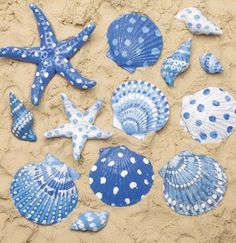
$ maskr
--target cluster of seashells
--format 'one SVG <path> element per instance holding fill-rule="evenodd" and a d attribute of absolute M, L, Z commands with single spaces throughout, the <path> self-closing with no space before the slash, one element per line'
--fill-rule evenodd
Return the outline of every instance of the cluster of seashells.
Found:
<path fill-rule="evenodd" d="M 80 197 L 74 181 L 80 179 L 80 174 L 53 156 L 48 154 L 42 162 L 28 164 L 18 170 L 11 184 L 11 196 L 16 207 L 22 216 L 35 223 L 43 225 L 55 224 L 66 218 L 76 207 Z M 168 206 L 177 213 L 190 216 L 201 215 L 216 207 L 222 199 L 227 188 L 227 180 L 224 170 L 215 159 L 204 155 L 198 155 L 188 151 L 183 151 L 178 154 L 165 165 L 159 172 L 163 180 L 163 194 Z M 145 198 L 151 189 L 154 181 L 154 173 L 151 161 L 147 158 L 123 145 L 113 147 L 102 148 L 97 161 L 90 170 L 89 177 L 89 185 L 96 196 L 104 203 L 111 206 L 124 207 L 133 205 Z M 111 103 L 114 115 L 113 126 L 138 139 L 144 139 L 148 134 L 157 132 L 164 128 L 168 121 L 170 113 L 170 108 L 165 94 L 156 86 L 143 80 L 130 80 L 119 85 L 112 94 Z M 137 68 L 155 65 L 160 56 L 163 46 L 163 40 L 160 30 L 150 18 L 142 14 L 133 12 L 120 16 L 112 22 L 108 29 L 107 36 L 109 47 L 107 56 L 123 69 L 133 74 Z M 182 99 L 181 124 L 190 134 L 193 138 L 201 143 L 217 143 L 225 140 L 233 131 L 236 125 L 236 101 L 228 92 L 221 88 L 215 87 L 208 87 Z M 45 134 L 46 137 L 66 136 L 72 138 L 75 160 L 79 160 L 80 154 L 87 139 L 110 138 L 111 133 L 102 131 L 93 125 L 97 114 L 103 104 L 100 99 L 84 113 L 80 112 L 64 93 L 62 98 L 66 113 L 70 123 L 64 125 Z M 169 86 L 173 86 L 177 76 L 184 72 L 190 65 L 192 39 L 186 39 L 175 52 L 164 60 L 161 67 L 161 74 L 164 80 Z M 36 136 L 32 129 L 33 123 L 33 117 L 29 110 L 18 100 L 14 94 L 10 94 L 10 102 L 12 118 L 12 133 L 18 138 L 29 141 L 36 141 Z M 194 34 L 221 35 L 222 31 L 196 8 L 192 7 L 183 9 L 176 15 L 176 19 L 183 21 L 188 29 Z M 72 223 L 70 229 L 78 231 L 98 231 L 104 228 L 107 224 L 109 213 L 105 211 L 98 212 L 87 211 L 80 214 L 78 218 Z M 200 64 L 207 73 L 223 73 L 223 67 L 218 59 L 211 53 L 205 53 L 200 58 Z"/>

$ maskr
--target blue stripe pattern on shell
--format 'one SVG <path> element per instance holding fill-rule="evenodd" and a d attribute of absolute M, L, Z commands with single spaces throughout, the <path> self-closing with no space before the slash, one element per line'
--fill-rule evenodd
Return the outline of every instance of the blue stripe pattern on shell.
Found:
<path fill-rule="evenodd" d="M 37 138 L 32 128 L 33 126 L 33 116 L 31 112 L 24 105 L 13 93 L 10 93 L 9 97 L 10 101 L 11 114 L 12 118 L 12 125 L 11 130 L 14 136 L 22 140 L 33 142 L 37 140 Z"/>
<path fill-rule="evenodd" d="M 236 126 L 236 102 L 234 98 L 228 92 L 221 88 L 215 87 L 208 87 L 201 90 L 192 95 L 183 97 L 181 116 L 181 125 L 191 134 L 193 138 L 201 143 L 218 143 L 224 140 L 231 135 L 233 131 Z"/>
<path fill-rule="evenodd" d="M 213 74 L 217 73 L 221 73 L 225 70 L 224 69 L 217 57 L 213 54 L 209 52 L 207 52 L 200 56 L 199 60 L 200 60 L 201 67 L 203 68 L 205 72 Z"/>
<path fill-rule="evenodd" d="M 86 211 L 82 213 L 81 212 L 78 218 L 73 222 L 70 228 L 71 230 L 80 231 L 91 231 L 95 232 L 99 231 L 105 227 L 106 226 L 109 214 L 107 211 L 96 212 L 92 211 Z"/>
<path fill-rule="evenodd" d="M 216 207 L 222 199 L 227 188 L 227 180 L 223 168 L 219 165 L 217 161 L 210 157 L 203 155 L 197 155 L 188 151 L 183 151 L 167 163 L 159 172 L 163 179 L 163 189 L 164 197 L 169 207 L 176 212 L 183 215 L 194 216 L 203 214 Z"/>
<path fill-rule="evenodd" d="M 76 206 L 78 201 L 78 195 L 74 180 L 78 179 L 80 176 L 77 172 L 67 166 L 62 162 L 58 160 L 50 154 L 48 154 L 42 163 L 34 163 L 26 165 L 20 169 L 18 171 L 14 177 L 11 185 L 10 192 L 15 206 L 21 215 L 31 221 L 38 224 L 47 225 L 54 224 L 59 222 L 70 214 Z"/>
<path fill-rule="evenodd" d="M 169 86 L 173 86 L 174 83 L 176 78 L 189 67 L 191 51 L 192 41 L 191 39 L 188 39 L 180 45 L 180 47 L 170 56 L 164 60 L 162 65 L 161 68 L 161 74 L 164 80 Z"/>
<path fill-rule="evenodd" d="M 124 131 L 128 134 L 136 137 L 142 139 L 149 133 L 158 131 L 163 128 L 166 124 L 168 120 L 169 116 L 169 105 L 166 97 L 162 91 L 158 88 L 152 84 L 144 81 L 138 81 L 134 80 L 123 83 L 113 92 L 111 101 L 114 114 L 114 120 L 113 125 Z"/>
<path fill-rule="evenodd" d="M 91 169 L 89 176 L 89 180 L 90 186 L 93 191 L 98 198 L 108 205 L 122 207 L 132 205 L 138 202 L 145 197 L 152 187 L 154 176 L 153 168 L 149 160 L 140 154 L 134 152 L 130 150 L 124 146 L 119 146 L 115 147 L 110 147 L 101 149 L 99 158 L 95 165 Z"/>
<path fill-rule="evenodd" d="M 112 22 L 108 29 L 107 36 L 109 46 L 109 50 L 106 55 L 115 62 L 121 67 L 131 73 L 135 72 L 136 68 L 141 67 L 145 67 L 150 66 L 155 64 L 159 58 L 162 50 L 163 44 L 162 36 L 160 31 L 158 27 L 146 16 L 135 12 L 133 12 L 120 16 Z"/>

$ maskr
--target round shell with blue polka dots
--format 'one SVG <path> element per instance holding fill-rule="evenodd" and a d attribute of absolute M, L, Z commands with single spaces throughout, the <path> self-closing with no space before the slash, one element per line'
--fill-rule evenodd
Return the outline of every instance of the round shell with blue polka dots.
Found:
<path fill-rule="evenodd" d="M 134 12 L 133 12 L 120 16 L 111 23 L 108 29 L 107 36 L 109 47 L 110 47 L 106 55 L 119 65 L 119 66 L 132 73 L 139 67 L 145 67 L 149 66 L 154 65 L 159 58 L 162 50 L 163 44 L 162 35 L 159 29 L 150 18 L 144 15 Z"/>
<path fill-rule="evenodd" d="M 101 149 L 99 158 L 95 165 L 91 169 L 89 176 L 89 180 L 90 186 L 93 191 L 97 197 L 105 203 L 112 206 L 122 207 L 132 205 L 142 200 L 145 196 L 150 190 L 153 184 L 154 176 L 153 168 L 150 161 L 142 155 L 137 153 L 130 150 L 124 146 L 119 146 L 115 147 L 110 147 Z"/>
<path fill-rule="evenodd" d="M 215 87 L 208 87 L 197 92 L 193 95 L 189 96 L 185 96 L 183 99 L 181 117 L 181 124 L 189 131 L 193 138 L 201 143 L 216 143 L 226 139 L 230 135 L 231 135 L 236 125 L 236 102 L 234 98 L 226 91 L 221 88 Z"/>

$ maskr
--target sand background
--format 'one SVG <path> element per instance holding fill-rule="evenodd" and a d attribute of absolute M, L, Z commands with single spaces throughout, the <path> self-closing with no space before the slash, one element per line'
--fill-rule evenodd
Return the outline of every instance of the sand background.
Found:
<path fill-rule="evenodd" d="M 35 65 L 4 59 L 0 59 L 0 115 L 0 243 L 65 243 L 80 242 L 109 243 L 154 242 L 169 243 L 173 242 L 190 243 L 202 242 L 217 243 L 236 242 L 236 132 L 225 142 L 218 145 L 201 145 L 193 140 L 179 125 L 180 110 L 182 97 L 195 92 L 207 86 L 217 86 L 225 88 L 236 98 L 236 87 L 235 83 L 236 69 L 236 0 L 148 0 L 139 1 L 117 0 L 60 0 L 54 1 L 38 0 L 34 2 L 42 9 L 52 24 L 59 40 L 67 38 L 77 33 L 87 24 L 92 21 L 96 23 L 97 27 L 90 40 L 72 59 L 72 63 L 81 73 L 99 82 L 94 89 L 86 91 L 77 90 L 61 77 L 56 76 L 47 88 L 39 107 L 33 107 L 30 102 L 30 90 L 35 71 Z M 44 227 L 35 225 L 20 216 L 11 201 L 9 191 L 11 180 L 16 171 L 23 165 L 32 161 L 42 161 L 48 151 L 81 173 L 82 177 L 77 183 L 81 198 L 75 211 L 64 221 L 56 225 Z M 225 169 L 228 177 L 228 190 L 222 203 L 214 210 L 200 217 L 184 217 L 173 212 L 166 206 L 162 196 L 162 181 L 157 173 L 159 168 L 177 153 L 185 149 L 211 156 L 218 160 Z M 89 187 L 88 180 L 88 172 L 97 159 L 99 148 L 119 144 L 123 144 L 136 151 L 142 153 L 152 161 L 156 175 L 154 185 L 151 191 L 143 201 L 131 207 L 123 208 L 112 208 L 99 201 L 93 194 Z M 171 109 L 170 119 L 165 129 L 155 135 L 151 135 L 141 142 L 112 127 L 112 112 L 110 104 L 111 93 L 119 84 L 130 79 L 142 79 L 157 85 L 167 95 Z M 159 27 L 164 37 L 164 47 L 160 60 L 152 67 L 138 70 L 134 74 L 130 74 L 119 67 L 105 56 L 107 47 L 106 32 L 109 25 L 117 16 L 130 11 L 139 11 L 149 16 Z M 79 164 L 72 159 L 71 139 L 44 139 L 43 132 L 64 123 L 66 119 L 60 99 L 60 92 L 65 92 L 81 109 L 85 109 L 101 96 L 105 98 L 104 106 L 95 124 L 100 127 L 111 131 L 115 134 L 111 139 L 104 141 L 88 141 Z M 193 44 L 190 68 L 176 80 L 174 89 L 167 87 L 160 75 L 160 66 L 164 58 L 177 48 L 180 43 L 193 35 L 186 30 L 184 24 L 174 19 L 174 15 L 183 8 L 189 6 L 195 6 L 199 8 L 224 30 L 224 34 L 220 37 L 193 36 Z M 36 24 L 33 14 L 28 7 L 29 1 L 11 0 L 0 0 L 0 46 L 38 46 L 39 42 Z M 38 136 L 37 143 L 30 143 L 17 140 L 10 132 L 11 123 L 9 105 L 9 92 L 14 92 L 33 112 L 35 119 L 35 131 Z M 88 209 L 97 210 L 108 210 L 110 214 L 109 222 L 106 228 L 98 233 L 88 233 L 72 232 L 67 229 L 80 212 Z M 198 61 L 199 55 L 206 51 L 212 51 L 220 58 L 225 68 L 225 73 L 218 75 L 207 75 L 201 68 Z"/>

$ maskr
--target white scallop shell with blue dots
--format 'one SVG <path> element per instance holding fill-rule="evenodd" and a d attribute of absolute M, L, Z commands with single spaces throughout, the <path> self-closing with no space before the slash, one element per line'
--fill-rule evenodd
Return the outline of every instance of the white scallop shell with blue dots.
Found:
<path fill-rule="evenodd" d="M 193 95 L 189 96 L 185 96 L 183 99 L 181 117 L 181 125 L 191 134 L 193 138 L 201 143 L 216 143 L 220 142 L 225 139 L 230 135 L 231 135 L 236 125 L 236 102 L 234 98 L 226 91 L 221 88 L 215 87 L 208 87 L 197 92 Z"/>

